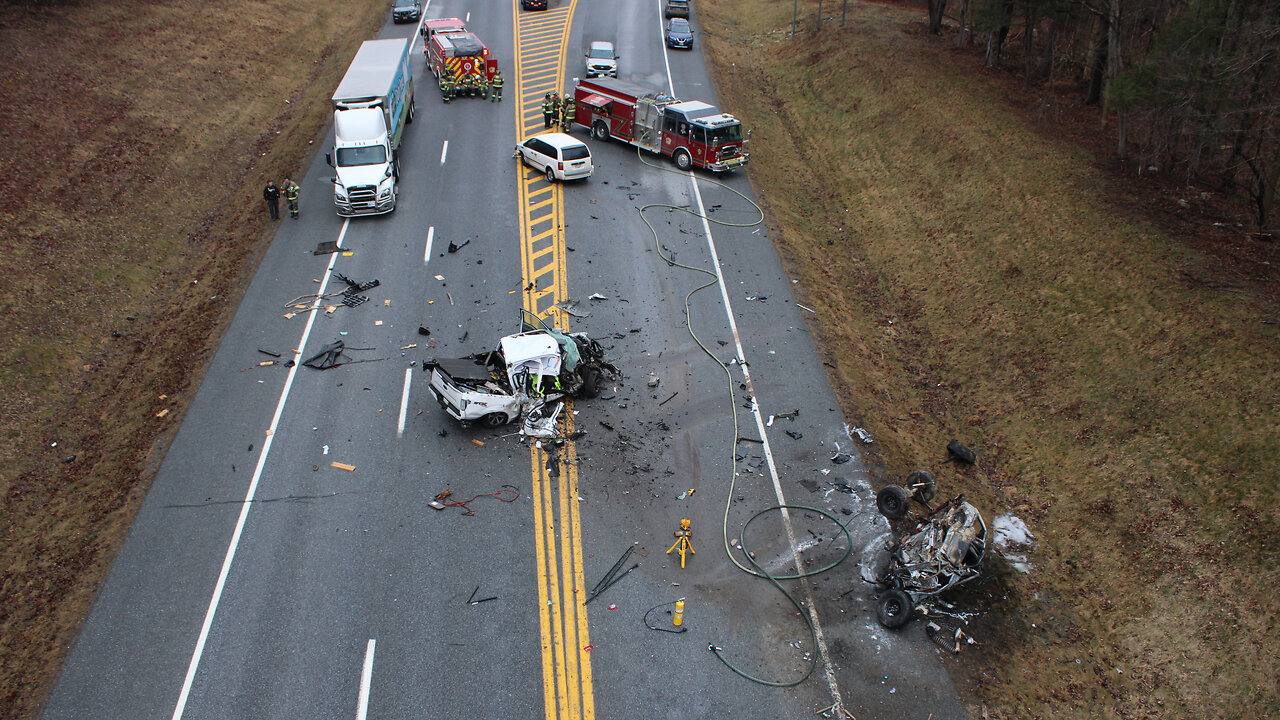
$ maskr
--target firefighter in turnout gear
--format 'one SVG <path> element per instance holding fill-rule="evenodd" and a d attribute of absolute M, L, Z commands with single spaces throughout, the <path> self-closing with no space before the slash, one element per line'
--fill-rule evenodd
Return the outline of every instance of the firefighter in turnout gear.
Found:
<path fill-rule="evenodd" d="M 300 186 L 292 181 L 289 177 L 286 177 L 281 185 L 281 189 L 287 201 L 290 214 L 293 219 L 298 219 L 299 215 L 299 200 Z"/>
<path fill-rule="evenodd" d="M 478 94 L 482 100 L 486 100 L 489 98 L 490 88 L 490 83 L 484 74 L 481 74 L 478 78 Z"/>
<path fill-rule="evenodd" d="M 576 107 L 574 102 L 571 98 L 567 97 L 563 100 L 561 116 L 562 131 L 570 134 L 576 113 Z"/>
<path fill-rule="evenodd" d="M 504 82 L 503 77 L 500 71 L 497 71 L 493 77 L 491 82 L 492 90 L 492 94 L 491 101 L 501 101 L 502 97 L 502 91 Z"/>
<path fill-rule="evenodd" d="M 447 75 L 441 76 L 440 86 L 443 102 L 447 103 L 450 102 L 454 95 L 455 89 L 455 84 L 453 78 Z"/>
<path fill-rule="evenodd" d="M 544 129 L 550 129 L 555 115 L 555 102 L 552 98 L 552 93 L 546 93 L 542 107 L 544 118 Z"/>
<path fill-rule="evenodd" d="M 559 123 L 561 114 L 561 102 L 558 93 L 554 92 L 551 95 L 552 119 L 552 124 L 553 126 Z"/>

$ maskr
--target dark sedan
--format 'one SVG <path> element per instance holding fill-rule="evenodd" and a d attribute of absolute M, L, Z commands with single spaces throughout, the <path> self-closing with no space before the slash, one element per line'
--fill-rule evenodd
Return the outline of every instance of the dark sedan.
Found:
<path fill-rule="evenodd" d="M 693 34 L 688 20 L 680 18 L 673 18 L 668 21 L 665 32 L 666 44 L 668 47 L 681 49 L 691 49 L 693 45 Z"/>

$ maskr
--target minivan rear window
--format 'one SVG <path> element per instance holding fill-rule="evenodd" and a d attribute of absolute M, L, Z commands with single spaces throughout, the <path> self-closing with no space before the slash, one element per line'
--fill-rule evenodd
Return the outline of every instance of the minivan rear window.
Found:
<path fill-rule="evenodd" d="M 561 150 L 564 160 L 577 160 L 590 158 L 590 153 L 587 145 L 573 145 L 565 147 Z"/>

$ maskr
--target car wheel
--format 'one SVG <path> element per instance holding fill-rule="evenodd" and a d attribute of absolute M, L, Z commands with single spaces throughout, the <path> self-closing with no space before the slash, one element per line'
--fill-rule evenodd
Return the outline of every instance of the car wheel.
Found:
<path fill-rule="evenodd" d="M 411 98 L 408 111 L 407 116 L 406 122 L 410 124 L 413 123 L 415 115 L 416 109 L 416 104 L 413 98 Z"/>
<path fill-rule="evenodd" d="M 593 366 L 587 366 L 582 371 L 583 386 L 582 391 L 583 396 L 589 398 L 595 398 L 600 395 L 603 378 L 601 371 L 597 368 Z"/>
<path fill-rule="evenodd" d="M 877 495 L 876 499 L 878 511 L 887 518 L 893 520 L 899 519 L 905 516 L 909 509 L 910 497 L 904 488 L 894 485 L 884 487 Z"/>
<path fill-rule="evenodd" d="M 549 165 L 545 171 L 545 176 L 548 183 L 552 183 L 556 182 L 556 177 L 553 169 Z"/>
<path fill-rule="evenodd" d="M 689 170 L 692 166 L 691 156 L 685 149 L 677 149 L 673 157 L 676 165 L 680 170 L 685 171 Z"/>
<path fill-rule="evenodd" d="M 601 141 L 607 141 L 610 137 L 607 124 L 601 120 L 597 120 L 592 127 L 592 135 L 594 139 Z"/>
<path fill-rule="evenodd" d="M 877 620 L 883 626 L 889 629 L 897 629 L 902 627 L 910 620 L 913 613 L 913 604 L 908 593 L 900 589 L 895 588 L 886 591 L 880 595 L 877 604 Z"/>
<path fill-rule="evenodd" d="M 925 470 L 917 470 L 912 472 L 907 476 L 905 485 L 912 493 L 912 497 L 923 504 L 927 504 L 936 496 L 937 488 L 937 480 L 933 474 Z"/>
<path fill-rule="evenodd" d="M 508 422 L 508 418 L 506 414 L 499 412 L 495 412 L 486 415 L 482 417 L 481 422 L 486 428 L 498 428 L 504 425 Z"/>

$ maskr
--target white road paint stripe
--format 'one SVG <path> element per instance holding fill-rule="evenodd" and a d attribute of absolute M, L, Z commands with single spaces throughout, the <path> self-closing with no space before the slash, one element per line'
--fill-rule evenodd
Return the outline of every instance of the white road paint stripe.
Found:
<path fill-rule="evenodd" d="M 434 232 L 434 226 L 430 226 L 428 230 L 424 255 L 424 266 L 429 262 L 431 254 Z"/>
<path fill-rule="evenodd" d="M 703 226 L 725 309 L 743 376 L 752 400 L 752 412 L 755 418 L 765 457 L 779 506 L 787 504 L 781 484 L 756 392 L 753 384 L 725 282 L 709 222 L 696 177 L 692 171 L 687 171 L 692 187 Z M 830 695 L 835 703 L 842 706 L 843 702 L 835 676 L 830 654 L 814 604 L 810 587 L 805 584 L 805 605 L 813 625 L 817 644 L 820 652 Z M 797 574 L 803 574 L 802 558 L 788 510 L 783 509 L 781 514 L 795 563 Z M 668 48 L 663 42 L 663 53 L 670 94 L 676 97 L 670 69 Z"/>
<path fill-rule="evenodd" d="M 375 648 L 375 639 L 372 638 L 368 640 L 365 657 L 362 669 L 356 720 L 366 720 Z"/>
<path fill-rule="evenodd" d="M 405 368 L 405 376 L 398 423 L 398 430 L 397 435 L 402 436 L 405 429 L 408 404 L 410 393 L 412 373 L 412 367 Z"/>
<path fill-rule="evenodd" d="M 302 363 L 295 363 L 290 369 L 269 427 L 236 524 L 210 601 L 202 625 L 173 715 L 173 720 L 181 720 L 202 655 L 237 549 L 270 450 L 293 383 Z M 298 345 L 300 355 L 304 354 L 307 341 L 323 298 L 317 297 L 313 304 Z M 327 285 L 337 259 L 341 253 L 332 253 L 321 284 L 321 289 Z M 345 219 L 336 242 L 340 249 L 351 220 Z"/>
<path fill-rule="evenodd" d="M 445 140 L 443 144 L 442 150 L 440 158 L 440 164 L 443 165 L 445 164 L 448 150 L 449 141 Z"/>

